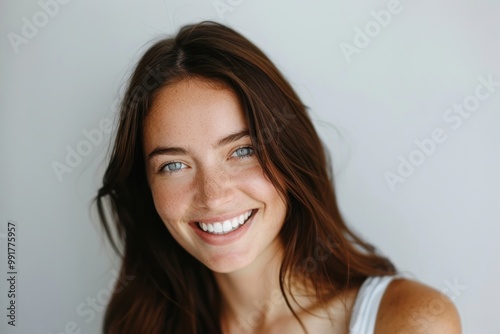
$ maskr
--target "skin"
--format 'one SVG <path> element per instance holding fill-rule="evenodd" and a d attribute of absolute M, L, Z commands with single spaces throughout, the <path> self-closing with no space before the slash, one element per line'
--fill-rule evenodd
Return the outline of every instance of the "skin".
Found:
<path fill-rule="evenodd" d="M 412 334 L 423 333 L 429 333 L 458 334 L 462 333 L 461 322 L 458 311 L 451 300 L 444 294 L 428 286 L 413 280 L 403 279 L 393 280 L 388 287 L 382 299 L 377 317 L 375 334 L 392 333 Z"/>
<path fill-rule="evenodd" d="M 159 90 L 145 121 L 143 136 L 147 178 L 156 208 L 166 227 L 179 244 L 193 256 L 213 271 L 223 296 L 222 322 L 225 333 L 304 333 L 289 310 L 279 290 L 278 273 L 284 249 L 278 236 L 284 222 L 287 207 L 275 188 L 265 176 L 257 158 L 252 153 L 250 137 L 243 135 L 221 143 L 221 139 L 248 129 L 239 101 L 233 92 L 219 85 L 195 78 L 178 81 Z M 375 333 L 461 333 L 458 313 L 450 301 L 434 289 L 410 280 L 398 279 L 389 285 L 380 305 Z M 348 334 L 346 329 L 357 289 L 344 292 L 333 300 L 328 308 L 319 310 L 314 307 L 314 300 L 301 296 L 297 298 L 301 305 L 312 311 L 313 315 L 303 311 L 296 304 L 292 306 L 311 333 Z M 246 232 L 235 241 L 222 245 L 209 244 L 200 237 L 194 222 L 236 216 L 248 210 L 256 212 Z M 428 306 L 438 298 L 443 301 L 439 315 Z"/>
<path fill-rule="evenodd" d="M 147 154 L 158 148 L 181 148 L 187 152 L 169 151 L 147 158 L 147 176 L 157 211 L 172 235 L 188 252 L 216 273 L 233 273 L 248 267 L 266 252 L 275 254 L 280 247 L 277 236 L 282 226 L 286 210 L 285 204 L 272 184 L 266 179 L 255 155 L 249 153 L 251 145 L 250 137 L 246 136 L 222 145 L 218 144 L 221 139 L 248 129 L 238 102 L 233 93 L 198 80 L 186 80 L 162 89 L 155 101 L 145 122 L 144 147 Z M 258 210 L 253 218 L 253 223 L 245 235 L 236 242 L 220 246 L 209 245 L 196 235 L 193 222 L 215 220 L 219 217 L 234 217 L 250 210 Z M 177 168 L 175 172 L 159 171 L 166 163 L 171 163 L 167 168 Z"/>

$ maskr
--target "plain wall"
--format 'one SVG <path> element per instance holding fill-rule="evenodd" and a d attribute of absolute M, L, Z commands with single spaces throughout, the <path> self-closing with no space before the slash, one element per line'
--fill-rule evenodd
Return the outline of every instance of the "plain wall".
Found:
<path fill-rule="evenodd" d="M 208 19 L 223 22 L 240 31 L 262 49 L 278 65 L 304 101 L 333 157 L 336 190 L 342 213 L 353 228 L 395 262 L 399 269 L 449 295 L 460 310 L 465 333 L 500 333 L 497 283 L 500 278 L 500 174 L 500 86 L 479 89 L 480 100 L 473 97 L 484 80 L 500 82 L 500 2 L 492 0 L 401 1 L 397 7 L 392 1 L 273 1 L 253 0 L 191 1 L 129 0 L 89 1 L 73 0 L 63 4 L 49 0 L 3 0 L 1 6 L 0 79 L 0 124 L 1 171 L 0 176 L 1 318 L 0 333 L 71 333 L 74 326 L 84 333 L 100 333 L 106 298 L 120 263 L 105 244 L 95 214 L 91 214 L 91 202 L 100 184 L 111 135 L 108 126 L 115 120 L 116 108 L 131 69 L 152 40 L 176 32 L 181 25 Z M 6 238 L 8 221 L 16 221 L 17 327 L 7 326 Z M 459 116 L 448 109 L 464 102 L 472 112 Z M 102 139 L 86 145 L 85 131 L 102 133 Z M 392 9 L 391 19 L 377 25 L 377 12 Z M 398 171 L 402 160 L 411 160 L 417 165 L 414 170 Z M 77 150 L 87 155 L 67 163 L 68 151 Z M 403 173 L 392 188 L 385 177 Z M 367 40 L 357 36 L 366 29 L 372 36 Z M 427 153 L 422 153 L 416 142 L 427 143 Z M 58 177 L 54 165 L 68 167 Z M 223 14 L 214 8 L 222 3 L 228 6 Z"/>

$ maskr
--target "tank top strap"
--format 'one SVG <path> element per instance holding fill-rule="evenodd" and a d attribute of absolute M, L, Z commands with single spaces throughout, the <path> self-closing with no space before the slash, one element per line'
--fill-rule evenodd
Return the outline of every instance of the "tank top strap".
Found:
<path fill-rule="evenodd" d="M 374 332 L 377 315 L 380 303 L 384 293 L 387 287 L 392 280 L 405 277 L 399 274 L 398 275 L 384 276 L 370 276 L 364 281 L 359 290 L 353 306 L 349 327 L 349 334 L 373 334 Z"/>

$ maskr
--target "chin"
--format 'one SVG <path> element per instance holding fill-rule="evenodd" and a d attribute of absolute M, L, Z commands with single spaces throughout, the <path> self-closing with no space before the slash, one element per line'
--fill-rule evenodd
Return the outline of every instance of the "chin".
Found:
<path fill-rule="evenodd" d="M 226 274 L 232 273 L 243 269 L 249 266 L 253 261 L 247 256 L 242 256 L 219 257 L 211 259 L 205 259 L 201 261 L 204 265 L 215 273 Z"/>

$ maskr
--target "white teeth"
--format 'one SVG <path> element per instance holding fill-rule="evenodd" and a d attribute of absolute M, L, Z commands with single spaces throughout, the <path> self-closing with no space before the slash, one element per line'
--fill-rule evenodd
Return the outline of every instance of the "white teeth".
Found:
<path fill-rule="evenodd" d="M 233 229 L 232 228 L 231 222 L 230 220 L 226 220 L 226 222 L 225 220 L 222 226 L 222 228 L 224 232 L 227 232 Z"/>
<path fill-rule="evenodd" d="M 215 223 L 214 226 L 214 232 L 219 233 L 223 231 L 222 226 L 222 224 L 220 223 Z"/>
<path fill-rule="evenodd" d="M 217 234 L 223 234 L 228 233 L 238 228 L 246 222 L 252 213 L 252 210 L 250 210 L 245 213 L 237 217 L 230 219 L 226 220 L 223 222 L 217 222 L 212 224 L 199 222 L 198 224 L 201 229 L 206 232 Z"/>

